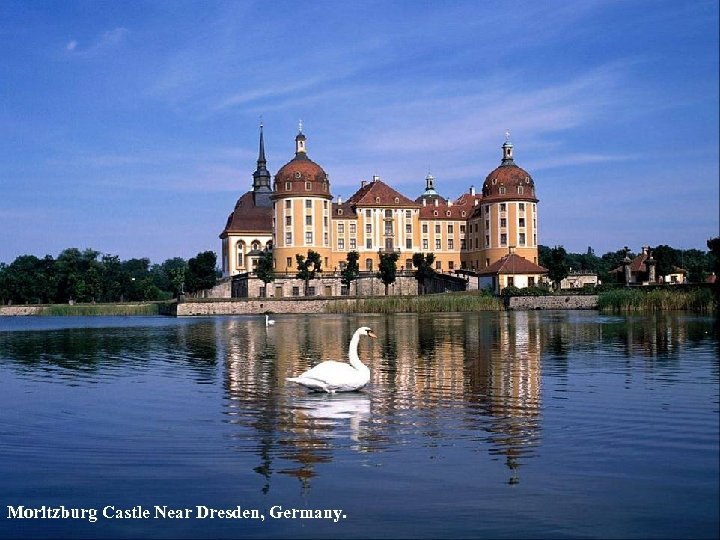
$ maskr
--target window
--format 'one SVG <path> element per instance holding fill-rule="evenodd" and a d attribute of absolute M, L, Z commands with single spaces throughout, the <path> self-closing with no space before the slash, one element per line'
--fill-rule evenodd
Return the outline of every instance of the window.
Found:
<path fill-rule="evenodd" d="M 369 209 L 368 208 L 365 212 L 365 215 L 367 219 L 370 219 L 372 216 L 371 210 Z"/>
<path fill-rule="evenodd" d="M 508 276 L 507 279 L 507 287 L 514 286 L 514 277 L 512 276 Z"/>
<path fill-rule="evenodd" d="M 306 232 L 305 235 L 305 244 L 308 245 L 313 243 L 313 233 L 311 232 Z"/>
<path fill-rule="evenodd" d="M 290 216 L 286 216 L 285 222 L 286 226 L 291 226 L 292 224 L 292 217 Z"/>
<path fill-rule="evenodd" d="M 519 211 L 524 212 L 525 210 L 525 203 L 519 203 L 518 207 Z"/>
<path fill-rule="evenodd" d="M 488 248 L 490 247 L 490 237 L 491 236 L 487 235 L 485 237 L 485 247 Z"/>
<path fill-rule="evenodd" d="M 463 234 L 466 232 L 466 226 L 464 225 L 460 225 L 460 233 Z"/>
<path fill-rule="evenodd" d="M 453 250 L 454 248 L 454 240 L 452 239 L 448 239 L 447 244 L 448 242 L 448 250 Z"/>
<path fill-rule="evenodd" d="M 309 225 L 308 226 L 312 225 L 312 215 L 306 215 L 305 218 L 305 225 Z"/>
<path fill-rule="evenodd" d="M 285 244 L 289 246 L 290 245 L 292 245 L 292 233 L 290 232 L 286 232 L 285 237 Z"/>
<path fill-rule="evenodd" d="M 372 239 L 368 238 L 367 240 L 366 238 L 366 249 L 372 249 Z"/>
<path fill-rule="evenodd" d="M 461 250 L 465 250 L 466 248 L 466 241 L 465 239 L 461 239 Z"/>
<path fill-rule="evenodd" d="M 474 241 L 474 248 L 477 249 L 478 249 L 478 238 L 475 238 Z"/>
<path fill-rule="evenodd" d="M 312 187 L 312 186 L 311 182 L 305 182 L 305 189 L 306 191 L 310 191 Z"/>
<path fill-rule="evenodd" d="M 266 287 L 265 286 L 261 286 L 259 289 L 259 296 L 262 298 L 267 297 Z"/>
<path fill-rule="evenodd" d="M 349 294 L 349 289 L 347 285 L 341 285 L 341 287 L 340 292 L 341 296 L 348 296 Z"/>
<path fill-rule="evenodd" d="M 406 249 L 410 250 L 411 248 L 412 250 L 412 239 L 408 238 L 406 240 Z"/>
<path fill-rule="evenodd" d="M 366 224 L 365 230 L 366 234 L 371 234 L 372 232 L 372 224 L 368 223 L 369 224 Z"/>
<path fill-rule="evenodd" d="M 525 219 L 524 217 L 520 217 L 519 220 L 518 224 L 520 228 L 526 227 L 525 226 Z"/>
<path fill-rule="evenodd" d="M 447 229 L 448 234 L 450 235 L 454 234 L 454 228 L 453 224 L 448 224 Z"/>
<path fill-rule="evenodd" d="M 412 270 L 413 267 L 412 263 L 412 259 L 406 259 L 405 264 L 405 269 L 408 270 Z"/>
<path fill-rule="evenodd" d="M 405 230 L 406 234 L 412 234 L 412 224 L 408 223 L 407 223 L 405 227 Z"/>
<path fill-rule="evenodd" d="M 393 224 L 390 220 L 389 222 L 385 222 L 384 233 L 386 235 L 392 235 L 393 233 Z"/>
<path fill-rule="evenodd" d="M 291 191 L 292 189 L 292 182 L 285 182 L 285 187 L 286 191 Z"/>
<path fill-rule="evenodd" d="M 356 248 L 356 240 L 355 238 L 351 238 L 349 241 L 349 246 L 351 250 L 355 250 Z"/>
<path fill-rule="evenodd" d="M 242 242 L 238 242 L 236 249 L 237 253 L 237 267 L 241 269 L 244 265 L 244 252 L 245 244 Z"/>
<path fill-rule="evenodd" d="M 392 210 L 388 209 L 386 209 L 384 213 L 386 219 L 392 219 Z"/>
<path fill-rule="evenodd" d="M 316 294 L 316 287 L 314 286 L 309 286 L 308 289 L 308 296 L 315 296 Z"/>
<path fill-rule="evenodd" d="M 393 243 L 393 239 L 391 238 L 386 238 L 385 241 L 385 247 L 386 251 L 393 251 L 394 248 Z"/>
<path fill-rule="evenodd" d="M 406 219 L 411 219 L 412 217 L 412 212 L 411 210 L 407 210 L 406 209 L 405 214 Z"/>
<path fill-rule="evenodd" d="M 427 234 L 428 232 L 428 225 L 424 223 L 423 225 L 422 223 L 422 232 L 423 234 Z"/>
<path fill-rule="evenodd" d="M 372 271 L 373 267 L 373 261 L 371 258 L 367 258 L 365 262 L 365 267 L 367 271 Z"/>
<path fill-rule="evenodd" d="M 292 259 L 291 257 L 287 257 L 286 260 L 286 268 L 291 268 L 292 266 Z"/>
<path fill-rule="evenodd" d="M 345 228 L 344 223 L 338 223 L 338 234 L 344 234 L 345 230 Z"/>
<path fill-rule="evenodd" d="M 524 190 L 523 186 L 518 186 L 517 189 L 518 194 L 521 195 L 522 195 Z"/>
<path fill-rule="evenodd" d="M 525 246 L 526 244 L 526 238 L 525 233 L 519 233 L 519 245 L 521 246 Z"/>
<path fill-rule="evenodd" d="M 535 285 L 535 277 L 533 276 L 529 276 L 528 279 L 528 286 L 530 287 L 534 287 Z"/>
<path fill-rule="evenodd" d="M 286 200 L 285 201 L 285 208 L 287 209 L 291 209 L 291 205 L 292 201 L 288 199 Z"/>
<path fill-rule="evenodd" d="M 440 239 L 436 239 L 435 242 L 435 248 L 436 250 L 440 250 L 441 248 L 441 241 Z"/>
<path fill-rule="evenodd" d="M 312 200 L 310 199 L 305 199 L 305 208 L 308 209 L 312 209 Z"/>
<path fill-rule="evenodd" d="M 355 223 L 351 223 L 349 229 L 350 234 L 356 234 L 356 225 Z"/>
<path fill-rule="evenodd" d="M 435 227 L 435 234 L 441 234 L 441 226 L 440 224 L 436 224 Z"/>
<path fill-rule="evenodd" d="M 454 261 L 450 261 L 449 260 L 448 265 L 449 270 L 454 270 Z"/>
<path fill-rule="evenodd" d="M 486 219 L 485 222 L 485 229 L 488 230 L 489 230 L 490 226 L 490 221 Z M 476 231 L 477 233 L 477 230 Z"/>
<path fill-rule="evenodd" d="M 342 209 L 338 209 L 337 212 L 338 215 L 343 215 L 343 211 Z"/>
<path fill-rule="evenodd" d="M 501 203 L 500 206 L 500 210 L 501 212 L 505 212 L 506 210 L 506 203 Z"/>
<path fill-rule="evenodd" d="M 328 208 L 328 201 L 324 201 L 323 203 L 323 207 L 326 211 Z"/>
<path fill-rule="evenodd" d="M 326 215 L 323 219 L 323 223 L 324 227 L 328 228 L 328 218 Z"/>
<path fill-rule="evenodd" d="M 426 251 L 429 249 L 428 243 L 428 239 L 423 239 L 422 242 L 423 250 Z"/>
<path fill-rule="evenodd" d="M 504 195 L 506 192 L 506 188 L 502 186 L 500 187 L 499 188 L 499 193 L 500 195 Z"/>
<path fill-rule="evenodd" d="M 479 227 L 478 223 L 476 222 L 474 225 L 475 233 L 478 233 Z"/>
<path fill-rule="evenodd" d="M 325 246 L 329 246 L 329 237 L 328 232 L 324 232 L 323 235 L 323 245 Z M 327 262 L 326 265 L 327 267 Z"/>
<path fill-rule="evenodd" d="M 505 218 L 501 218 L 500 221 L 500 227 L 502 228 L 506 228 L 507 226 L 507 219 Z"/>
<path fill-rule="evenodd" d="M 500 242 L 501 246 L 506 246 L 507 244 L 507 235 L 506 233 L 502 233 L 500 236 Z"/>
<path fill-rule="evenodd" d="M 293 286 L 292 289 L 292 296 L 296 296 L 295 297 L 299 296 L 299 287 L 297 286 Z"/>
<path fill-rule="evenodd" d="M 490 266 L 490 260 L 491 259 L 487 258 L 485 260 L 485 267 L 486 267 Z"/>
<path fill-rule="evenodd" d="M 436 260 L 438 261 L 435 261 L 435 269 L 439 271 L 442 269 L 442 264 L 440 260 Z"/>

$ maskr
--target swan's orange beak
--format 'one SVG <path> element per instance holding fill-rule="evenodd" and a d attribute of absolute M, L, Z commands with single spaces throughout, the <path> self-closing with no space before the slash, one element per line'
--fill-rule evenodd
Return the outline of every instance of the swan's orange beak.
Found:
<path fill-rule="evenodd" d="M 367 335 L 372 338 L 377 338 L 376 334 L 370 330 L 368 330 Z"/>

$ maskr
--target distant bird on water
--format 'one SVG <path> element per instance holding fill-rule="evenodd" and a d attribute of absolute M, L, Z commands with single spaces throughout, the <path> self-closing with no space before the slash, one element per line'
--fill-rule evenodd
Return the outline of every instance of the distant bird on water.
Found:
<path fill-rule="evenodd" d="M 275 321 L 270 319 L 268 314 L 266 314 L 265 317 L 265 321 L 266 327 L 270 326 L 275 324 Z"/>

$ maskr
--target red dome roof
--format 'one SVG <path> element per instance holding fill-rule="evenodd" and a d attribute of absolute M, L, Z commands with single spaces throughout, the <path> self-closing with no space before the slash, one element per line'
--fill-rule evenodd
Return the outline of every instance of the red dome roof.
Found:
<path fill-rule="evenodd" d="M 300 132 L 296 138 L 296 154 L 294 158 L 278 170 L 275 176 L 274 191 L 273 197 L 279 197 L 292 195 L 313 196 L 324 196 L 331 199 L 329 184 L 329 177 L 322 167 L 307 157 L 304 146 L 305 136 Z"/>
<path fill-rule="evenodd" d="M 536 202 L 535 189 L 534 182 L 531 176 L 523 169 L 513 164 L 506 164 L 498 167 L 488 175 L 483 185 L 483 199 L 526 200 Z"/>

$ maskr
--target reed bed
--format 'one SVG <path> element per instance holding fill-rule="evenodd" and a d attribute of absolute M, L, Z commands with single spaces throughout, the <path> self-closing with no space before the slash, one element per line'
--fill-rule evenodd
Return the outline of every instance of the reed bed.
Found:
<path fill-rule="evenodd" d="M 710 313 L 714 307 L 713 293 L 708 289 L 700 289 L 677 291 L 665 289 L 642 290 L 636 289 L 617 289 L 601 293 L 598 298 L 598 310 L 608 312 L 648 312 L 671 311 L 690 311 L 702 313 Z"/>
<path fill-rule="evenodd" d="M 77 304 L 71 305 L 61 304 L 49 305 L 43 309 L 42 315 L 49 316 L 145 316 L 158 315 L 160 311 L 160 304 L 157 302 L 149 302 L 147 303 L 124 303 L 120 304 L 116 303 L 100 304 Z"/>
<path fill-rule="evenodd" d="M 504 309 L 502 299 L 486 295 L 474 293 L 448 293 L 435 295 L 419 296 L 394 296 L 339 300 L 329 303 L 326 309 L 327 313 L 380 313 L 384 314 L 397 313 L 465 312 L 482 311 L 500 311 Z"/>

